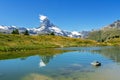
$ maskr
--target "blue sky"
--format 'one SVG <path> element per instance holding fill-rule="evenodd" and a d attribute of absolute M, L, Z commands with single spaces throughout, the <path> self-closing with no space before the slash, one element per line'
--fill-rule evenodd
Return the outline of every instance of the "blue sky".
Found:
<path fill-rule="evenodd" d="M 6 25 L 8 26 L 13 25 L 21 27 L 29 27 L 31 28 L 40 26 L 39 15 L 40 14 L 48 16 L 48 17 L 55 25 L 59 26 L 59 28 L 70 31 L 78 31 L 87 30 L 98 29 L 115 21 L 119 19 L 120 19 L 120 0 L 0 0 L 0 25 Z"/>

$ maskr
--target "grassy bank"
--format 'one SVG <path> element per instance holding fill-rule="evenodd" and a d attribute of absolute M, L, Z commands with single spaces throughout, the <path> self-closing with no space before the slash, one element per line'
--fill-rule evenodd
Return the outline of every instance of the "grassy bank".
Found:
<path fill-rule="evenodd" d="M 31 36 L 20 35 L 6 34 L 0 34 L 0 51 L 17 51 L 32 50 L 44 48 L 49 48 L 64 47 L 71 47 L 86 46 L 95 46 L 99 44 L 96 41 L 84 39 L 80 39 L 65 37 L 59 36 L 47 35 Z"/>
<path fill-rule="evenodd" d="M 111 39 L 105 42 L 108 43 L 109 45 L 116 46 L 120 46 L 120 38 L 113 38 L 115 39 Z"/>

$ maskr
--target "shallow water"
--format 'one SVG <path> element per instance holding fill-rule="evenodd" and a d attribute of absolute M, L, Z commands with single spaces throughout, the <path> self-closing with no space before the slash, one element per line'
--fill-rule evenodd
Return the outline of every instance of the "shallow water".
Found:
<path fill-rule="evenodd" d="M 70 52 L 65 52 L 61 54 L 47 55 L 37 55 L 31 56 L 24 58 L 8 59 L 0 60 L 0 80 L 119 80 L 120 78 L 119 73 L 120 75 L 120 47 L 73 47 L 69 48 L 58 48 L 61 50 L 74 50 Z M 99 67 L 96 67 L 91 65 L 90 63 L 96 60 L 99 61 L 103 64 Z"/>

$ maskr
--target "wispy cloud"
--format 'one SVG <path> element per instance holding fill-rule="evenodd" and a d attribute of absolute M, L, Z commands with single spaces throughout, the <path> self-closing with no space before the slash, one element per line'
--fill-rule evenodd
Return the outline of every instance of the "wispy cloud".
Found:
<path fill-rule="evenodd" d="M 46 18 L 47 20 L 47 16 L 41 15 L 39 15 L 40 22 L 44 21 Z"/>

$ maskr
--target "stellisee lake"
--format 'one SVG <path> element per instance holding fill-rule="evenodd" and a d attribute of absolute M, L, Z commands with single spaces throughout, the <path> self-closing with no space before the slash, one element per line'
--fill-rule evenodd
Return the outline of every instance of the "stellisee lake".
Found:
<path fill-rule="evenodd" d="M 5 56 L 0 57 L 0 80 L 120 80 L 120 47 L 72 47 L 68 48 L 58 48 L 54 50 L 50 49 L 43 49 L 43 51 L 28 51 L 27 53 L 23 51 L 24 52 L 12 52 L 10 53 L 14 53 L 17 55 L 23 55 L 15 57 L 17 56 L 10 57 L 11 55 L 7 53 L 7 57 Z M 98 61 L 101 62 L 101 66 L 100 66 L 97 67 L 90 64 L 94 61 Z M 29 53 L 33 55 L 28 55 Z M 27 56 L 25 55 L 23 54 L 27 54 Z M 2 54 L 4 55 L 6 53 Z M 57 50 L 59 51 L 56 51 Z"/>

